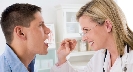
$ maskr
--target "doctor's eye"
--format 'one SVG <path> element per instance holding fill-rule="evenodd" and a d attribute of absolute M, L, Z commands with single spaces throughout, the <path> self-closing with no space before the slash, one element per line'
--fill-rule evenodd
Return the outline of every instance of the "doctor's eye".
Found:
<path fill-rule="evenodd" d="M 87 29 L 83 29 L 83 32 L 86 33 L 91 30 Z"/>
<path fill-rule="evenodd" d="M 83 31 L 88 31 L 88 28 L 83 28 Z"/>
<path fill-rule="evenodd" d="M 88 31 L 88 29 L 85 29 L 83 30 Z"/>

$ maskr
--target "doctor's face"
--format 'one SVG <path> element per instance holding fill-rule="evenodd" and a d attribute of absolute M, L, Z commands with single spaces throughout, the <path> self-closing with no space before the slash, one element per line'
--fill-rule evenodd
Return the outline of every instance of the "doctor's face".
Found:
<path fill-rule="evenodd" d="M 82 40 L 87 41 L 89 45 L 89 47 L 90 45 L 93 50 L 98 50 L 103 48 L 106 43 L 107 39 L 106 30 L 104 26 L 105 25 L 100 25 L 97 23 L 91 20 L 90 17 L 86 16 L 85 17 L 84 15 L 80 17 L 79 20 L 80 25 L 84 35 L 83 34 Z"/>
<path fill-rule="evenodd" d="M 30 27 L 26 28 L 27 34 L 27 47 L 30 53 L 37 54 L 47 54 L 48 53 L 47 48 L 48 48 L 48 44 L 44 42 L 47 38 L 48 40 L 48 34 L 50 33 L 50 29 L 46 27 L 44 23 L 43 18 L 40 12 L 38 12 L 34 14 L 35 19 L 32 21 L 31 20 Z"/>

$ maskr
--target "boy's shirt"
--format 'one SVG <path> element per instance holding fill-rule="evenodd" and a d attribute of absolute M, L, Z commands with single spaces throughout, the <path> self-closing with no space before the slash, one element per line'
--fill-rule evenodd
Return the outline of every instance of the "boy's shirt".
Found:
<path fill-rule="evenodd" d="M 4 52 L 0 57 L 0 72 L 28 72 L 28 70 L 27 69 L 17 56 L 10 47 L 6 44 L 5 51 Z M 29 67 L 31 71 L 29 72 L 34 72 L 34 67 L 35 59 L 33 60 L 32 61 L 29 65 Z"/>

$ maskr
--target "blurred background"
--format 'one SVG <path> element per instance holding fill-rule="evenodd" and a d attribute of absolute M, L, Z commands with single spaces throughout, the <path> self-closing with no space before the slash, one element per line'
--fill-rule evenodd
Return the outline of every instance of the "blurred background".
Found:
<path fill-rule="evenodd" d="M 75 38 L 78 42 L 78 44 L 75 49 L 67 58 L 72 64 L 75 68 L 80 68 L 85 66 L 89 60 L 93 55 L 95 52 L 85 43 L 81 41 L 81 37 L 80 33 L 82 32 L 78 23 L 75 18 L 76 13 L 79 9 L 82 6 L 92 0 L 11 0 L 0 0 L 0 15 L 2 12 L 6 7 L 15 3 L 27 3 L 34 4 L 41 7 L 42 9 L 42 13 L 44 20 L 46 24 L 51 30 L 52 31 L 50 34 L 50 39 L 46 41 L 52 42 L 51 43 L 50 46 L 48 50 L 49 51 L 47 55 L 37 55 L 36 62 L 36 64 L 35 65 L 38 71 L 39 72 L 49 72 L 51 67 L 57 62 L 56 49 L 57 51 L 59 43 L 58 45 L 56 42 L 59 42 L 65 38 Z M 133 1 L 131 0 L 115 0 L 115 1 L 121 8 L 125 14 L 128 24 L 129 28 L 130 27 L 132 31 L 133 29 L 133 22 L 131 17 L 133 16 L 133 11 L 131 7 L 133 7 Z M 0 28 L 0 56 L 3 52 L 6 44 L 4 36 L 2 32 L 1 27 Z M 80 60 L 79 58 L 80 56 Z M 77 59 L 78 57 L 78 61 Z"/>

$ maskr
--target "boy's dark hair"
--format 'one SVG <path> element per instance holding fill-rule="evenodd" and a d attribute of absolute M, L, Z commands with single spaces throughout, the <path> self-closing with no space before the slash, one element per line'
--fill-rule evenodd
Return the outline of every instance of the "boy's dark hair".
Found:
<path fill-rule="evenodd" d="M 39 11 L 40 12 L 41 12 L 41 8 L 37 6 L 29 4 L 25 3 L 27 4 L 21 4 L 17 3 L 15 4 L 14 4 L 8 7 L 3 11 L 1 17 L 2 15 L 1 20 L 1 27 L 5 37 L 7 44 L 11 44 L 11 43 L 13 39 L 13 31 L 15 27 L 16 26 L 20 26 L 29 27 L 30 26 L 30 22 L 35 19 L 34 14 Z"/>

